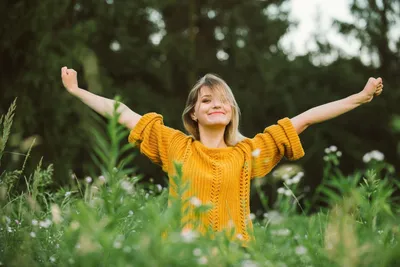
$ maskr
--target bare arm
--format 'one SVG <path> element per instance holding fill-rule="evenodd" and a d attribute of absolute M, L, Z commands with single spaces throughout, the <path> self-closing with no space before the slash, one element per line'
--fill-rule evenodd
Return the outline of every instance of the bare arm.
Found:
<path fill-rule="evenodd" d="M 114 111 L 115 100 L 105 98 L 92 93 L 86 90 L 84 90 L 78 87 L 77 78 L 77 74 L 75 70 L 71 69 L 67 69 L 67 67 L 63 67 L 61 70 L 61 75 L 64 86 L 70 93 L 80 99 L 80 100 L 98 113 L 104 116 L 112 116 Z M 134 128 L 141 117 L 140 115 L 134 112 L 121 102 L 117 110 L 120 115 L 118 122 L 130 129 Z"/>
<path fill-rule="evenodd" d="M 370 78 L 364 88 L 360 93 L 355 94 L 343 99 L 325 104 L 320 106 L 315 107 L 304 112 L 291 119 L 291 121 L 298 134 L 302 132 L 311 125 L 325 121 L 336 117 L 354 109 L 359 106 L 366 103 L 370 102 L 374 96 L 377 96 L 381 94 L 383 89 L 382 78 L 374 79 L 376 78 Z"/>

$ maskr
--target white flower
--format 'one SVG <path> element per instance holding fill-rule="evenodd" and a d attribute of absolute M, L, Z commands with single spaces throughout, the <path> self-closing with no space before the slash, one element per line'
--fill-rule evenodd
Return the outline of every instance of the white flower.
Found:
<path fill-rule="evenodd" d="M 268 218 L 269 223 L 274 225 L 279 224 L 283 221 L 283 218 L 278 211 L 275 211 L 273 210 L 268 213 L 264 213 L 264 216 L 267 220 Z"/>
<path fill-rule="evenodd" d="M 88 184 L 92 182 L 92 178 L 89 176 L 88 175 L 85 179 L 86 183 L 88 183 Z"/>
<path fill-rule="evenodd" d="M 295 253 L 298 255 L 303 255 L 307 253 L 307 248 L 306 248 L 303 246 L 297 246 L 295 249 Z"/>
<path fill-rule="evenodd" d="M 251 260 L 247 260 L 249 259 L 242 261 L 241 266 L 242 267 L 258 267 L 259 265 L 255 262 Z"/>
<path fill-rule="evenodd" d="M 187 229 L 189 230 L 183 230 L 181 233 L 182 240 L 186 243 L 190 243 L 194 241 L 198 236 L 197 232 L 191 231 L 193 230 Z"/>
<path fill-rule="evenodd" d="M 284 194 L 285 192 L 285 188 L 281 187 L 277 189 L 277 192 L 280 194 Z"/>
<path fill-rule="evenodd" d="M 276 170 L 272 172 L 272 176 L 274 177 L 278 177 L 279 175 L 279 174 Z"/>
<path fill-rule="evenodd" d="M 381 152 L 377 150 L 374 150 L 369 153 L 371 153 L 371 157 L 378 161 L 383 161 L 384 159 L 384 154 Z"/>
<path fill-rule="evenodd" d="M 236 236 L 239 240 L 243 240 L 243 235 L 239 233 L 239 234 L 236 235 Z"/>
<path fill-rule="evenodd" d="M 49 259 L 50 261 L 50 262 L 54 263 L 56 260 L 52 255 Z"/>
<path fill-rule="evenodd" d="M 202 265 L 206 265 L 208 262 L 207 258 L 204 256 L 201 257 L 197 260 L 198 264 Z"/>
<path fill-rule="evenodd" d="M 9 217 L 5 216 L 6 223 L 7 225 L 10 224 L 11 220 Z"/>
<path fill-rule="evenodd" d="M 275 230 L 271 231 L 272 236 L 273 235 L 280 236 L 288 236 L 290 234 L 290 230 L 288 229 L 278 229 L 280 230 Z"/>
<path fill-rule="evenodd" d="M 202 206 L 200 205 L 202 204 L 201 200 L 196 197 L 192 197 L 190 200 L 191 204 L 196 207 Z"/>
<path fill-rule="evenodd" d="M 163 191 L 162 190 L 162 186 L 160 184 L 156 184 L 156 186 L 159 192 Z"/>
<path fill-rule="evenodd" d="M 258 157 L 260 155 L 260 151 L 262 151 L 258 148 L 253 151 L 252 152 L 252 156 L 254 157 Z"/>
<path fill-rule="evenodd" d="M 294 182 L 290 179 L 288 179 L 284 182 L 288 185 L 290 185 Z"/>
<path fill-rule="evenodd" d="M 128 213 L 128 217 L 134 216 L 133 215 L 134 213 L 131 209 Z"/>
<path fill-rule="evenodd" d="M 197 248 L 196 247 L 193 251 L 193 255 L 196 256 L 200 256 L 202 253 L 201 249 Z"/>
<path fill-rule="evenodd" d="M 324 150 L 326 154 L 329 154 L 331 152 L 330 148 L 325 148 L 325 150 Z"/>
<path fill-rule="evenodd" d="M 65 193 L 65 197 L 69 197 L 71 194 L 71 192 L 69 191 Z"/>
<path fill-rule="evenodd" d="M 36 233 L 34 232 L 30 232 L 30 236 L 33 238 L 37 237 L 36 236 Z"/>
<path fill-rule="evenodd" d="M 336 153 L 337 157 L 341 157 L 342 156 L 342 152 L 341 151 L 337 151 Z"/>
<path fill-rule="evenodd" d="M 113 41 L 110 45 L 110 49 L 115 52 L 119 51 L 121 48 L 121 46 L 119 42 L 117 41 Z"/>
<path fill-rule="evenodd" d="M 301 176 L 297 174 L 297 175 L 294 176 L 291 180 L 293 184 L 296 184 L 300 182 L 301 178 Z"/>
<path fill-rule="evenodd" d="M 285 171 L 289 172 L 294 168 L 292 167 L 287 167 L 286 166 Z"/>
<path fill-rule="evenodd" d="M 38 221 L 35 219 L 32 220 L 32 225 L 36 226 L 37 224 L 38 226 Z"/>
<path fill-rule="evenodd" d="M 291 196 L 292 195 L 292 191 L 288 189 L 286 190 L 285 190 L 284 194 L 287 196 Z"/>
<path fill-rule="evenodd" d="M 282 177 L 283 180 L 287 180 L 291 178 L 290 177 L 289 174 L 285 173 Z"/>
<path fill-rule="evenodd" d="M 41 221 L 39 222 L 39 226 L 43 228 L 48 228 L 52 223 L 52 221 L 48 219 L 44 220 L 46 221 Z"/>
<path fill-rule="evenodd" d="M 249 215 L 249 219 L 252 220 L 254 220 L 256 217 L 254 213 L 250 213 Z"/>
<path fill-rule="evenodd" d="M 120 249 L 122 247 L 122 243 L 118 240 L 115 240 L 113 244 L 113 247 L 117 249 Z"/>
<path fill-rule="evenodd" d="M 368 163 L 371 159 L 371 157 L 369 153 L 366 153 L 363 157 L 363 159 L 362 159 L 364 163 Z"/>
<path fill-rule="evenodd" d="M 329 147 L 329 148 L 331 152 L 336 152 L 337 151 L 337 147 L 333 145 Z"/>
<path fill-rule="evenodd" d="M 97 178 L 102 182 L 105 182 L 106 180 L 104 176 L 102 175 Z"/>
<path fill-rule="evenodd" d="M 120 185 L 121 185 L 121 188 L 125 190 L 128 194 L 132 194 L 133 192 L 133 186 L 129 181 L 123 180 Z"/>

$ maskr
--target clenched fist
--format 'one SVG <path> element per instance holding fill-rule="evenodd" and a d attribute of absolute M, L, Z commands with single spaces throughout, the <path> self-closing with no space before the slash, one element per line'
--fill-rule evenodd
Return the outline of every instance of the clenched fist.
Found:
<path fill-rule="evenodd" d="M 76 71 L 72 69 L 69 69 L 65 66 L 61 68 L 61 76 L 64 87 L 71 93 L 73 93 L 79 89 L 78 86 L 77 76 L 77 72 Z"/>
<path fill-rule="evenodd" d="M 367 83 L 361 93 L 365 100 L 365 102 L 370 102 L 373 98 L 374 96 L 378 96 L 382 93 L 383 89 L 383 83 L 381 78 L 369 78 L 369 79 L 367 82 Z"/>

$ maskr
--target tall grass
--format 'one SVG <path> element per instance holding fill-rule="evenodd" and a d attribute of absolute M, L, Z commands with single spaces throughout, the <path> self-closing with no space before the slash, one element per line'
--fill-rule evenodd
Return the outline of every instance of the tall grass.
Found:
<path fill-rule="evenodd" d="M 70 184 L 54 192 L 47 191 L 47 187 L 51 182 L 54 175 L 52 165 L 42 166 L 41 161 L 32 175 L 25 176 L 23 169 L 2 172 L 0 178 L 0 265 L 9 266 L 252 266 L 399 266 L 400 260 L 399 229 L 399 206 L 394 194 L 398 184 L 392 172 L 383 172 L 387 165 L 382 167 L 383 162 L 372 162 L 367 171 L 358 170 L 349 176 L 343 175 L 333 161 L 327 161 L 325 176 L 312 201 L 325 201 L 327 207 L 315 213 L 308 212 L 304 201 L 300 203 L 298 183 L 303 174 L 285 178 L 273 210 L 267 210 L 262 219 L 253 217 L 256 240 L 244 250 L 239 243 L 229 241 L 225 233 L 215 233 L 212 238 L 193 231 L 182 232 L 181 220 L 185 211 L 181 208 L 191 203 L 181 197 L 187 185 L 183 184 L 180 165 L 176 165 L 177 174 L 174 178 L 177 196 L 168 200 L 168 190 L 158 185 L 141 182 L 137 170 L 127 166 L 136 153 L 125 142 L 127 132 L 117 124 L 118 114 L 114 115 L 104 127 L 100 119 L 91 130 L 94 140 L 92 157 L 94 164 L 90 176 L 81 177 L 71 174 Z M 1 122 L 3 133 L 0 154 L 3 156 L 15 109 L 15 102 Z M 26 179 L 26 191 L 17 193 L 12 186 L 16 179 Z M 200 205 L 196 208 L 199 215 L 210 208 L 205 205 Z"/>

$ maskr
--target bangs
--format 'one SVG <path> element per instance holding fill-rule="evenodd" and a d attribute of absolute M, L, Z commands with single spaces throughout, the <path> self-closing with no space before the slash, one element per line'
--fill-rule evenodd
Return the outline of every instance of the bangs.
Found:
<path fill-rule="evenodd" d="M 198 89 L 197 99 L 195 100 L 200 99 L 201 96 L 205 94 L 204 89 L 205 87 L 209 88 L 214 97 L 218 98 L 221 102 L 225 103 L 227 102 L 233 107 L 235 107 L 235 101 L 233 96 L 231 92 L 227 87 L 222 84 L 218 83 L 206 83 Z"/>

